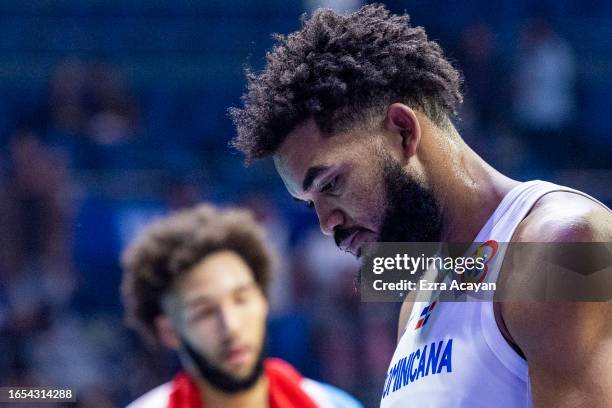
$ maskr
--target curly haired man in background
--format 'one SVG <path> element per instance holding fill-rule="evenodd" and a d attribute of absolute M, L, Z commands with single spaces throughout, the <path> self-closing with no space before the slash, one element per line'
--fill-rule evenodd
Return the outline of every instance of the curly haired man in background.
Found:
<path fill-rule="evenodd" d="M 122 262 L 125 270 L 122 289 L 128 322 L 149 341 L 162 344 L 178 353 L 183 369 L 173 380 L 150 391 L 132 403 L 128 408 L 230 408 L 234 407 L 275 408 L 315 408 L 319 407 L 358 408 L 362 405 L 339 389 L 301 376 L 292 366 L 282 360 L 264 357 L 264 344 L 268 306 L 266 291 L 268 285 L 273 255 L 264 238 L 263 230 L 248 211 L 236 209 L 222 210 L 209 205 L 201 205 L 194 208 L 180 211 L 150 225 L 124 252 Z"/>

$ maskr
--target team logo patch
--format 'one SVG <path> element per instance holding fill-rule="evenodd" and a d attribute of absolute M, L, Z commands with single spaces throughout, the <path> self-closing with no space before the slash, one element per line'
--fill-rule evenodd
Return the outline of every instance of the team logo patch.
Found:
<path fill-rule="evenodd" d="M 423 308 L 419 319 L 416 324 L 415 329 L 416 330 L 420 329 L 420 328 L 426 324 L 429 319 L 430 316 L 438 301 L 434 301 L 434 302 L 427 306 Z"/>
<path fill-rule="evenodd" d="M 494 257 L 498 249 L 498 243 L 494 240 L 489 240 L 479 246 L 471 257 L 476 258 L 480 257 L 484 258 L 484 268 L 474 268 L 463 273 L 460 278 L 463 283 L 482 283 L 485 279 L 488 273 L 488 264 Z"/>

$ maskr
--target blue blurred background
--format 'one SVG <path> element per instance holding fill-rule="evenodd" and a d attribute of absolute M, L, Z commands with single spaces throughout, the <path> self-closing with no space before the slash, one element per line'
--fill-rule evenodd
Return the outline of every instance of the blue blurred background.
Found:
<path fill-rule="evenodd" d="M 61 0 L 49 1 L 0 1 L 0 360 L 0 386 L 70 386 L 76 388 L 80 407 L 119 407 L 170 378 L 178 364 L 169 353 L 146 350 L 137 336 L 124 327 L 118 291 L 121 275 L 117 260 L 121 249 L 141 226 L 155 216 L 203 201 L 252 207 L 286 260 L 276 272 L 269 329 L 269 353 L 286 359 L 308 376 L 343 387 L 369 406 L 376 406 L 395 342 L 398 304 L 361 304 L 354 288 L 356 264 L 319 233 L 315 214 L 290 200 L 269 161 L 243 168 L 241 155 L 226 147 L 234 131 L 225 109 L 240 104 L 245 66 L 261 69 L 274 32 L 286 33 L 299 28 L 299 15 L 322 4 L 346 11 L 360 7 L 357 0 L 303 1 Z M 466 98 L 458 128 L 475 150 L 501 171 L 520 180 L 542 178 L 584 190 L 611 205 L 612 147 L 612 2 L 603 0 L 497 1 L 480 0 L 468 2 L 414 0 L 386 2 L 391 11 L 410 13 L 414 24 L 424 26 L 466 77 Z"/>

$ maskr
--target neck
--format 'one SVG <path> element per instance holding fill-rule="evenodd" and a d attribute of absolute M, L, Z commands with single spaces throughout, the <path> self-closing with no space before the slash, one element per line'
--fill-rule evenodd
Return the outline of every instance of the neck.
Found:
<path fill-rule="evenodd" d="M 438 163 L 438 166 L 427 166 L 430 170 L 426 175 L 432 185 L 436 187 L 436 194 L 441 205 L 443 225 L 442 234 L 442 240 L 448 242 L 472 242 L 488 219 L 493 213 L 507 193 L 520 182 L 511 179 L 498 172 L 481 158 L 459 137 L 451 137 L 444 135 L 448 149 L 441 149 L 433 150 L 432 163 Z"/>
<path fill-rule="evenodd" d="M 269 404 L 268 381 L 263 373 L 259 380 L 250 389 L 236 393 L 229 394 L 214 388 L 205 382 L 200 380 L 197 382 L 202 400 L 206 408 L 238 408 L 248 406 L 253 406 L 267 408 Z"/>

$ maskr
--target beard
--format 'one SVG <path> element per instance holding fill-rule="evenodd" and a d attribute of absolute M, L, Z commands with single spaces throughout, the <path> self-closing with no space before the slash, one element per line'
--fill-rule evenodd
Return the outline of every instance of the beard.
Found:
<path fill-rule="evenodd" d="M 379 224 L 379 232 L 374 242 L 439 242 L 442 235 L 442 221 L 440 205 L 432 190 L 428 188 L 407 173 L 396 160 L 389 155 L 381 155 L 381 169 L 383 180 L 385 201 L 382 205 L 383 209 Z M 360 232 L 363 228 L 357 226 L 348 228 L 336 228 L 334 232 L 334 239 L 336 244 L 339 248 L 342 242 L 356 232 Z M 356 255 L 359 259 L 362 254 L 360 248 Z"/>
<path fill-rule="evenodd" d="M 263 349 L 259 354 L 255 365 L 250 373 L 245 378 L 239 378 L 224 371 L 211 362 L 204 354 L 197 351 L 183 338 L 181 338 L 182 348 L 186 354 L 193 363 L 202 379 L 209 383 L 213 387 L 223 392 L 230 394 L 235 394 L 250 389 L 262 376 L 264 367 L 263 366 L 264 356 Z"/>
<path fill-rule="evenodd" d="M 385 189 L 386 204 L 379 229 L 378 242 L 439 242 L 442 234 L 442 220 L 440 206 L 432 190 L 425 187 L 403 169 L 400 164 L 390 156 L 382 157 L 383 180 Z"/>

